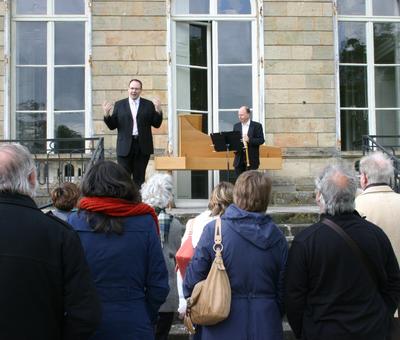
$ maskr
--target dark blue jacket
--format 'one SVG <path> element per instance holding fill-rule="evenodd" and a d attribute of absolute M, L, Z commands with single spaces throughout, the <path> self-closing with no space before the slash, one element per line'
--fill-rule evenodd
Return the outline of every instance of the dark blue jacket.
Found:
<path fill-rule="evenodd" d="M 222 227 L 223 259 L 229 278 L 232 291 L 232 298 L 230 315 L 227 319 L 214 326 L 202 327 L 202 340 L 215 339 L 222 340 L 227 339 L 250 340 L 280 340 L 283 336 L 282 326 L 283 304 L 283 282 L 288 250 L 287 243 L 282 233 L 267 214 L 247 212 L 234 205 L 230 205 L 222 217 Z M 183 288 L 186 297 L 190 296 L 194 286 L 198 282 L 206 278 L 214 258 L 213 247 L 215 220 L 206 226 L 196 249 L 195 254 L 186 272 Z"/>
<path fill-rule="evenodd" d="M 86 212 L 71 214 L 68 221 L 79 234 L 96 287 L 102 303 L 103 313 L 102 324 L 92 339 L 100 340 L 142 340 L 153 339 L 153 325 L 156 321 L 158 310 L 167 297 L 169 289 L 168 284 L 168 274 L 163 256 L 159 238 L 156 233 L 155 222 L 150 215 L 137 216 L 125 218 L 123 223 L 124 231 L 123 235 L 99 233 L 94 233 L 86 221 Z"/>

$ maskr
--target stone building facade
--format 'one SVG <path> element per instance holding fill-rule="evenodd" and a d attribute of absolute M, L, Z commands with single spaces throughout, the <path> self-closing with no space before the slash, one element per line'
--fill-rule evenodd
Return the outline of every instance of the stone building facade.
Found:
<path fill-rule="evenodd" d="M 329 162 L 344 159 L 350 163 L 361 154 L 360 135 L 365 134 L 399 134 L 400 102 L 399 98 L 400 32 L 399 3 L 393 0 L 338 1 L 326 0 L 292 1 L 288 0 L 163 0 L 130 1 L 98 0 L 6 0 L 0 6 L 1 29 L 0 44 L 4 56 L 1 60 L 0 135 L 5 139 L 26 137 L 25 132 L 19 132 L 22 126 L 34 124 L 36 111 L 42 112 L 41 119 L 45 125 L 25 131 L 33 131 L 32 136 L 52 138 L 60 136 L 60 125 L 66 125 L 78 135 L 89 137 L 104 136 L 106 148 L 113 152 L 117 136 L 104 125 L 101 105 L 104 100 L 115 100 L 125 97 L 130 78 L 142 79 L 144 87 L 143 97 L 160 97 L 163 106 L 164 121 L 160 129 L 153 130 L 156 152 L 161 155 L 168 148 L 177 151 L 177 115 L 184 112 L 204 114 L 207 122 L 204 133 L 228 129 L 235 120 L 239 102 L 252 108 L 254 119 L 264 124 L 266 144 L 282 147 L 284 158 L 282 170 L 271 172 L 277 183 L 289 186 L 292 190 L 311 185 L 314 174 Z M 34 52 L 44 45 L 47 49 L 47 61 L 34 63 L 37 70 L 41 64 L 47 75 L 31 74 L 30 64 L 22 51 L 26 44 Z M 80 88 L 84 95 L 81 103 L 74 103 L 77 92 L 70 94 L 72 104 L 62 99 L 71 88 Z M 21 98 L 30 99 L 25 90 L 32 97 L 47 97 L 47 105 L 27 105 Z M 44 36 L 44 42 L 32 35 L 29 22 L 42 21 L 44 28 L 33 28 Z M 219 175 L 203 174 L 204 185 L 210 188 L 219 179 Z M 206 190 L 194 195 L 182 190 L 182 198 L 207 198 Z M 42 94 L 29 89 L 45 83 L 47 87 Z M 181 186 L 198 180 L 189 174 Z M 67 25 L 79 21 L 83 31 Z M 73 69 L 78 76 L 66 81 Z M 78 57 L 74 51 L 84 46 Z M 380 84 L 387 90 L 379 92 Z M 64 79 L 60 71 L 65 66 Z M 32 114 L 27 120 L 24 115 Z"/>

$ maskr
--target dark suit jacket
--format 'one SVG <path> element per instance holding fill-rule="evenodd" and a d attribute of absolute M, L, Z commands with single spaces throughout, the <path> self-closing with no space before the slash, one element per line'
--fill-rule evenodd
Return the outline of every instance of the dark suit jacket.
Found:
<path fill-rule="evenodd" d="M 259 146 L 265 142 L 262 126 L 259 122 L 250 121 L 250 124 L 248 132 L 249 141 L 248 146 L 248 150 L 250 165 L 251 168 L 258 168 L 259 164 Z M 246 160 L 244 152 L 235 152 L 234 167 L 237 167 L 241 164 L 245 164 Z M 238 131 L 242 134 L 242 126 L 240 122 L 235 124 L 233 130 Z"/>
<path fill-rule="evenodd" d="M 95 330 L 101 319 L 101 308 L 78 235 L 72 230 L 71 226 L 56 217 L 48 216 L 38 209 L 34 201 L 29 197 L 24 195 L 7 193 L 0 193 L 0 264 L 0 339 L 14 340 L 29 339 L 54 340 L 78 340 L 88 339 Z"/>
<path fill-rule="evenodd" d="M 128 98 L 116 101 L 112 115 L 104 117 L 104 121 L 110 130 L 118 129 L 117 144 L 117 155 L 124 157 L 128 155 L 130 150 L 132 139 L 133 121 Z M 162 112 L 158 113 L 155 109 L 154 104 L 150 101 L 141 97 L 139 107 L 137 114 L 137 125 L 139 137 L 139 144 L 141 153 L 149 155 L 154 152 L 151 128 L 152 126 L 156 128 L 160 127 L 163 119 Z"/>

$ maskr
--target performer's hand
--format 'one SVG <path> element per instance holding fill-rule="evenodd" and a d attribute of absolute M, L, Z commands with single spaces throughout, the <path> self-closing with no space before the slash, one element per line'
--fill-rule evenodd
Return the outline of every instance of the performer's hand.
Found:
<path fill-rule="evenodd" d="M 153 101 L 154 107 L 155 105 L 155 110 L 160 113 L 161 111 L 161 102 L 159 98 L 154 98 Z"/>
<path fill-rule="evenodd" d="M 243 143 L 248 143 L 249 141 L 249 137 L 247 135 L 243 135 Z"/>
<path fill-rule="evenodd" d="M 109 102 L 108 101 L 104 101 L 102 105 L 103 110 L 105 115 L 108 116 L 109 116 L 113 105 Z"/>

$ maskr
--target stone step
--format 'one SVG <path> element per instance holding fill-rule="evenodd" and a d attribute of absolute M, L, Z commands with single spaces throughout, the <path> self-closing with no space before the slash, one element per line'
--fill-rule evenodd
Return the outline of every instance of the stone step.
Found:
<path fill-rule="evenodd" d="M 181 322 L 172 325 L 171 330 L 168 337 L 169 340 L 189 340 L 189 335 L 186 330 L 184 326 Z M 284 340 L 294 340 L 296 339 L 287 321 L 283 321 Z"/>

